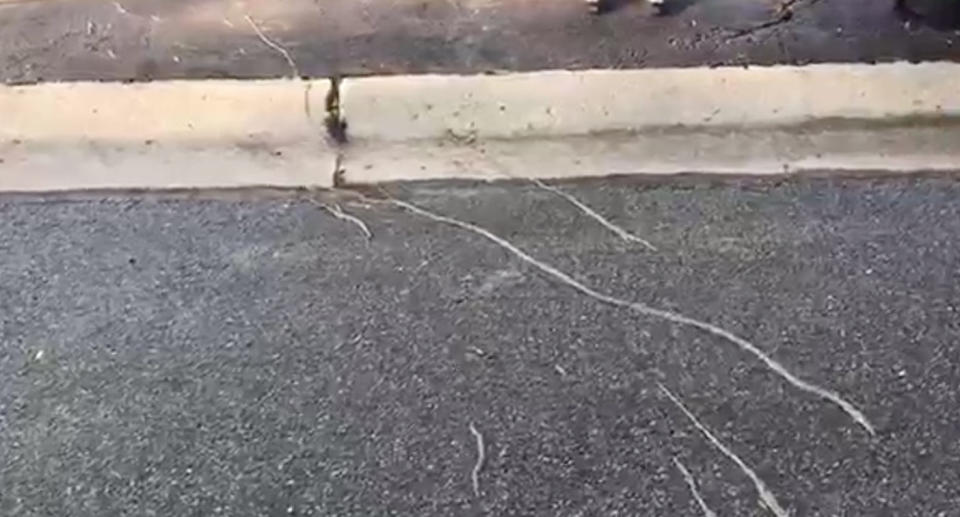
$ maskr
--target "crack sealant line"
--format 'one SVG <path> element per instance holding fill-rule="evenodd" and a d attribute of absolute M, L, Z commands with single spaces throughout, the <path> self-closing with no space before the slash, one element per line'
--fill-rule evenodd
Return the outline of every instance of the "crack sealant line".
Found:
<path fill-rule="evenodd" d="M 673 461 L 677 469 L 683 477 L 695 501 L 702 510 L 704 517 L 717 517 L 717 514 L 708 506 L 700 493 L 695 480 L 689 471 L 678 458 L 674 457 Z"/>
<path fill-rule="evenodd" d="M 288 50 L 265 35 L 258 25 L 249 15 L 245 15 L 245 19 L 255 32 L 262 42 L 276 51 L 284 57 L 291 69 L 293 79 L 300 78 L 300 73 L 295 61 Z"/>
<path fill-rule="evenodd" d="M 838 406 L 871 435 L 875 435 L 875 429 L 861 411 L 834 391 L 821 387 L 799 378 L 774 359 L 750 342 L 718 326 L 670 311 L 656 308 L 637 302 L 632 302 L 602 293 L 580 282 L 564 272 L 546 263 L 539 261 L 506 240 L 479 226 L 435 213 L 404 201 L 390 197 L 387 202 L 429 219 L 461 228 L 480 235 L 492 241 L 522 260 L 579 292 L 598 301 L 610 305 L 629 309 L 641 314 L 696 328 L 724 339 L 736 345 L 742 350 L 751 354 L 762 362 L 771 370 L 796 388 L 819 397 Z"/>
<path fill-rule="evenodd" d="M 615 224 L 572 195 L 555 186 L 549 185 L 539 179 L 533 178 L 530 180 L 539 187 L 565 199 L 583 212 L 620 237 L 624 241 L 640 243 L 651 251 L 659 251 L 656 247 L 648 241 L 631 233 L 619 226 Z"/>
<path fill-rule="evenodd" d="M 484 465 L 486 457 L 486 451 L 482 434 L 477 429 L 473 423 L 469 423 L 469 430 L 475 439 L 477 451 L 477 456 L 475 464 L 471 472 L 471 481 L 474 493 L 477 498 L 481 496 L 479 477 L 480 472 Z"/>
<path fill-rule="evenodd" d="M 704 425 L 697 418 L 673 393 L 660 382 L 656 383 L 663 394 L 667 396 L 674 405 L 683 412 L 691 422 L 707 439 L 713 445 L 732 461 L 750 478 L 758 492 L 762 504 L 778 517 L 786 517 L 790 515 L 779 503 L 774 495 L 753 469 L 746 464 L 743 460 L 724 444 Z"/>
<path fill-rule="evenodd" d="M 321 205 L 326 211 L 336 218 L 350 222 L 359 227 L 368 240 L 372 239 L 373 235 L 366 223 L 359 218 L 343 211 L 339 204 L 334 204 L 332 205 Z"/>

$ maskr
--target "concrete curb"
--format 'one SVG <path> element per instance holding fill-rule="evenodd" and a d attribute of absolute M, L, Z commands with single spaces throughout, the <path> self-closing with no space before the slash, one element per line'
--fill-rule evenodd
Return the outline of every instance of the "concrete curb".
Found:
<path fill-rule="evenodd" d="M 0 88 L 0 191 L 271 186 L 316 186 L 443 178 L 565 177 L 636 173 L 659 174 L 685 172 L 751 174 L 774 174 L 811 169 L 862 169 L 896 171 L 960 169 L 960 63 L 895 64 L 877 65 L 835 65 L 568 72 L 562 71 L 486 76 L 402 76 L 347 79 L 336 85 L 329 80 L 181 81 L 130 84 L 110 83 L 59 83 Z M 329 118 L 346 118 L 347 141 L 331 138 Z"/>
<path fill-rule="evenodd" d="M 331 186 L 338 153 L 326 138 L 324 105 L 330 81 L 215 81 L 179 81 L 132 84 L 108 83 L 59 83 L 0 88 L 0 191 L 30 191 L 129 188 L 219 188 L 255 186 Z"/>
<path fill-rule="evenodd" d="M 895 64 L 879 65 L 835 65 L 568 72 L 559 71 L 501 76 L 437 76 L 360 78 L 344 81 L 341 100 L 351 139 L 343 161 L 345 184 L 437 178 L 567 177 L 638 173 L 665 174 L 680 172 L 766 174 L 824 168 L 889 170 L 960 169 L 960 124 L 945 123 L 960 115 L 960 63 Z"/>

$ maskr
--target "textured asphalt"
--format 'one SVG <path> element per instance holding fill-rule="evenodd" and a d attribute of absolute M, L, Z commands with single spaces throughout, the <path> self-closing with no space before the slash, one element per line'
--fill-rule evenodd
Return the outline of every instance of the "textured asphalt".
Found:
<path fill-rule="evenodd" d="M 467 74 L 554 69 L 632 68 L 801 64 L 825 62 L 960 61 L 960 17 L 956 6 L 922 19 L 894 9 L 895 0 L 669 0 L 662 16 L 645 0 L 612 0 L 621 7 L 603 16 L 591 15 L 584 0 L 356 0 L 352 1 L 278 0 L 0 0 L 0 83 L 88 80 L 137 81 L 190 78 L 269 78 L 296 75 L 320 77 L 423 73 Z M 297 67 L 294 72 L 282 53 L 259 38 L 251 22 L 274 44 L 284 48 Z M 907 0 L 914 5 L 956 4 L 953 0 Z"/>
<path fill-rule="evenodd" d="M 0 197 L 0 516 L 239 516 L 704 515 L 674 460 L 685 466 L 707 505 L 720 516 L 774 514 L 758 505 L 758 489 L 744 470 L 717 448 L 657 387 L 665 386 L 762 481 L 784 509 L 796 516 L 960 516 L 960 183 L 945 178 L 806 180 L 778 182 L 647 184 L 615 180 L 561 186 L 623 227 L 655 243 L 657 252 L 623 241 L 551 192 L 527 184 L 422 184 L 391 188 L 395 196 L 484 227 L 604 293 L 665 308 L 722 326 L 749 340 L 799 377 L 840 394 L 863 411 L 877 431 L 873 437 L 835 405 L 797 389 L 741 348 L 715 336 L 599 303 L 551 279 L 481 236 L 386 205 L 301 193 Z M 371 241 L 351 222 L 334 218 L 316 204 L 336 202 L 370 226 Z M 471 425 L 483 439 L 477 494 L 470 479 L 479 453 Z"/>

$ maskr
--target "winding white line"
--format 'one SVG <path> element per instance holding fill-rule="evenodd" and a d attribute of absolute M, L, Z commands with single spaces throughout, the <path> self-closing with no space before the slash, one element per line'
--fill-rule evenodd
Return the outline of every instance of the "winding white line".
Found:
<path fill-rule="evenodd" d="M 338 204 L 329 205 L 321 204 L 324 209 L 333 216 L 338 219 L 350 222 L 358 226 L 364 234 L 368 240 L 372 239 L 373 235 L 366 223 L 358 217 L 344 212 Z"/>
<path fill-rule="evenodd" d="M 692 475 L 683 464 L 681 461 L 674 456 L 673 461 L 678 470 L 684 478 L 691 492 L 693 497 L 701 509 L 705 517 L 717 517 L 717 514 L 709 508 L 705 501 L 700 494 L 695 481 Z"/>
<path fill-rule="evenodd" d="M 293 79 L 297 79 L 300 75 L 299 70 L 289 51 L 266 36 L 259 27 L 249 15 L 245 15 L 246 20 L 263 42 L 281 54 L 286 60 L 291 68 Z"/>
<path fill-rule="evenodd" d="M 750 478 L 759 494 L 761 502 L 777 517 L 788 517 L 789 513 L 781 506 L 774 495 L 753 469 L 748 466 L 745 462 L 730 449 L 716 438 L 677 397 L 664 386 L 658 383 L 660 389 L 687 417 L 702 434 L 718 449 L 731 460 Z"/>
<path fill-rule="evenodd" d="M 471 479 L 474 492 L 477 497 L 480 497 L 479 473 L 482 468 L 485 461 L 485 450 L 483 438 L 481 434 L 474 425 L 472 422 L 468 428 L 475 438 L 477 450 L 477 459 L 475 464 L 471 473 Z"/>
<path fill-rule="evenodd" d="M 572 195 L 556 187 L 547 184 L 539 179 L 533 178 L 532 181 L 539 187 L 562 197 L 586 214 L 617 235 L 622 239 L 626 241 L 639 243 L 646 247 L 652 251 L 657 251 L 657 248 L 647 240 L 633 234 L 613 223 Z"/>
<path fill-rule="evenodd" d="M 479 226 L 435 213 L 401 200 L 390 198 L 389 202 L 404 209 L 432 220 L 455 226 L 478 234 L 494 242 L 522 260 L 579 292 L 606 304 L 626 308 L 645 315 L 656 317 L 676 323 L 691 326 L 728 340 L 759 359 L 771 370 L 783 378 L 794 387 L 836 404 L 871 435 L 875 435 L 875 430 L 862 412 L 835 392 L 821 387 L 799 378 L 790 372 L 785 367 L 762 351 L 750 342 L 718 326 L 667 310 L 659 309 L 637 302 L 632 302 L 601 293 L 576 280 L 569 275 L 548 264 L 539 261 L 504 239 Z"/>

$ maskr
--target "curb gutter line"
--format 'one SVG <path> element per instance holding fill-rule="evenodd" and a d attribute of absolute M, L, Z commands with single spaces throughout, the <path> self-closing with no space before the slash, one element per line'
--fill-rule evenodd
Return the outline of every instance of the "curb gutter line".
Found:
<path fill-rule="evenodd" d="M 197 188 L 257 186 L 312 187 L 408 180 L 457 178 L 492 179 L 525 177 L 548 178 L 640 173 L 657 174 L 683 173 L 776 174 L 814 169 L 907 171 L 960 169 L 960 63 L 895 63 L 879 65 L 839 64 L 742 68 L 566 71 L 470 76 L 396 76 L 347 79 L 170 81 L 147 83 L 59 83 L 0 87 L 0 192 L 118 188 Z"/>

